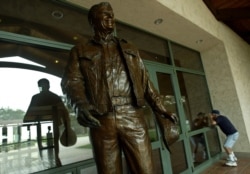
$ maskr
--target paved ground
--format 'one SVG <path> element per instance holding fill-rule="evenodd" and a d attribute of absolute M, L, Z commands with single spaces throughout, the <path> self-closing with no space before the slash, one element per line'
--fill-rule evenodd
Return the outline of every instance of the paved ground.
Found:
<path fill-rule="evenodd" d="M 15 150 L 11 149 L 9 150 L 3 146 L 1 146 L 0 159 L 0 174 L 24 174 L 31 173 L 44 170 L 55 166 L 53 151 L 47 149 L 41 151 L 42 157 L 41 159 L 36 142 L 31 145 L 26 144 L 28 146 Z M 87 159 L 92 158 L 92 150 L 88 148 L 84 148 L 81 146 L 89 144 L 89 140 L 88 137 L 78 137 L 77 142 L 74 146 L 68 147 L 60 146 L 60 158 L 63 165 L 72 163 L 80 161 Z"/>

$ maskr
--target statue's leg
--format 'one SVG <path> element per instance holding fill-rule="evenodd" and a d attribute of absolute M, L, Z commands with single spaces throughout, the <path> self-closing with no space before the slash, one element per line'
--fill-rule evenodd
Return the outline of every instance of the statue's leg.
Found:
<path fill-rule="evenodd" d="M 117 126 L 119 129 L 119 137 L 121 141 L 122 146 L 128 165 L 132 174 L 151 174 L 155 173 L 153 164 L 152 153 L 152 149 L 150 140 L 146 124 L 144 117 L 144 114 L 142 110 L 136 110 L 136 112 L 134 113 L 127 112 L 127 113 L 120 114 L 120 115 L 116 117 Z"/>
<path fill-rule="evenodd" d="M 91 128 L 90 131 L 90 137 L 93 148 L 94 157 L 96 162 L 97 168 L 99 174 L 122 174 L 122 165 L 121 154 L 121 150 L 119 146 L 118 137 L 116 127 L 116 120 L 112 113 L 109 114 L 104 116 L 99 116 L 98 119 L 101 123 L 101 127 L 99 128 Z"/>

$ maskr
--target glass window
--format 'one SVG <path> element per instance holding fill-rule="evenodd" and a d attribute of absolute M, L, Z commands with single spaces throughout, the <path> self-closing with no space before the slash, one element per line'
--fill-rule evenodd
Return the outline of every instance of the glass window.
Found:
<path fill-rule="evenodd" d="M 62 76 L 64 69 L 65 66 L 69 56 L 69 50 L 59 49 L 53 48 L 49 48 L 34 46 L 27 45 L 15 43 L 5 42 L 1 42 L 0 40 L 0 59 L 1 65 L 0 67 L 11 67 L 27 69 L 32 69 L 38 71 L 40 71 L 60 77 Z M 28 78 L 24 78 L 26 76 L 20 76 L 20 74 L 18 74 L 18 76 L 20 80 L 23 78 L 23 82 L 27 81 Z M 16 56 L 18 56 L 27 60 L 21 61 L 20 59 L 16 60 Z M 34 63 L 33 66 L 28 65 L 27 61 L 30 61 Z M 4 58 L 6 57 L 10 57 L 8 59 Z"/>
<path fill-rule="evenodd" d="M 92 34 L 92 30 L 90 28 L 87 17 L 87 11 L 75 6 L 60 2 L 56 1 L 37 1 L 33 4 L 29 5 L 33 7 L 31 9 L 28 5 L 23 7 L 22 1 L 18 1 L 14 2 L 9 1 L 8 6 L 7 4 L 5 9 L 1 8 L 1 14 L 7 14 L 1 17 L 1 21 L 0 30 L 17 34 L 39 38 L 48 40 L 55 41 L 72 44 L 76 44 L 80 41 L 85 41 L 88 36 Z M 19 18 L 13 18 L 12 16 L 15 16 Z M 15 10 L 12 9 L 15 8 Z"/>
<path fill-rule="evenodd" d="M 187 169 L 188 167 L 187 162 L 187 158 L 185 156 L 185 152 L 184 143 L 183 141 L 179 141 L 177 142 L 170 148 L 171 152 L 172 155 L 170 155 L 171 159 L 172 168 L 173 174 L 178 174 Z"/>
<path fill-rule="evenodd" d="M 190 137 L 190 144 L 192 151 L 192 157 L 194 165 L 197 165 L 203 162 L 208 159 L 207 156 L 207 150 L 205 140 L 204 134 L 202 133 L 195 135 Z"/>
<path fill-rule="evenodd" d="M 132 43 L 140 50 L 140 54 L 142 58 L 143 59 L 162 63 L 166 64 L 170 64 L 170 59 L 169 52 L 166 40 L 160 38 L 150 34 L 134 28 L 124 25 L 120 23 L 117 23 L 117 36 L 126 40 Z"/>
<path fill-rule="evenodd" d="M 219 139 L 218 132 L 216 127 L 214 127 L 214 128 L 207 132 L 206 133 L 207 139 L 209 140 L 208 143 L 210 156 L 212 157 L 220 153 L 221 152 L 221 148 Z"/>
<path fill-rule="evenodd" d="M 209 113 L 211 110 L 210 97 L 209 95 L 205 77 L 200 75 L 193 74 L 181 72 L 177 72 L 178 80 L 180 88 L 181 95 L 185 113 L 187 126 L 188 125 L 190 125 L 190 129 L 194 130 L 195 128 L 193 125 L 193 121 L 197 118 L 199 113 Z"/>
<path fill-rule="evenodd" d="M 152 109 L 148 106 L 146 107 L 145 107 L 144 111 L 146 123 L 147 125 L 150 138 L 151 142 L 158 141 L 159 139 L 159 137 L 158 137 L 155 125 L 154 116 Z"/>
<path fill-rule="evenodd" d="M 205 76 L 194 74 L 182 72 L 177 72 L 178 80 L 184 109 L 185 113 L 186 131 L 196 131 L 198 133 L 194 135 L 189 137 L 190 141 L 190 146 L 192 154 L 192 158 L 194 163 L 194 166 L 198 165 L 202 163 L 208 159 L 208 154 L 214 155 L 220 153 L 220 148 L 218 134 L 216 131 L 211 130 L 205 133 L 201 133 L 196 130 L 198 130 L 209 126 L 208 114 L 211 110 L 210 98 L 206 82 Z M 206 134 L 207 140 L 205 137 Z M 207 146 L 208 143 L 208 148 Z"/>
<path fill-rule="evenodd" d="M 194 51 L 185 47 L 178 45 L 174 43 L 171 43 L 171 47 L 173 55 L 174 63 L 175 61 L 175 66 L 184 68 L 200 71 L 204 72 L 203 71 L 203 67 L 200 56 L 199 52 Z"/>
<path fill-rule="evenodd" d="M 97 174 L 97 170 L 96 166 L 90 166 L 92 167 L 88 167 L 79 169 L 79 173 L 82 174 Z"/>
<path fill-rule="evenodd" d="M 164 105 L 167 109 L 169 111 L 178 115 L 179 115 L 177 107 L 177 105 L 174 90 L 172 85 L 171 76 L 170 74 L 159 72 L 157 72 L 157 78 L 159 89 L 160 95 L 161 93 L 162 101 Z M 181 129 L 180 127 L 180 131 L 182 131 Z"/>
<path fill-rule="evenodd" d="M 60 86 L 60 78 L 52 75 L 40 72 L 15 68 L 0 68 L 0 81 L 1 79 L 0 93 L 0 119 L 0 173 L 17 173 L 22 168 L 23 173 L 32 173 L 56 167 L 55 150 L 54 146 L 55 144 L 55 135 L 54 124 L 50 121 L 41 121 L 40 123 L 36 121 L 27 123 L 23 123 L 23 119 L 29 104 L 33 95 L 39 93 L 37 81 L 42 78 L 47 78 L 50 82 L 50 90 L 63 98 L 64 97 Z M 71 108 L 68 108 L 71 122 L 71 127 L 77 135 L 77 141 L 75 145 L 68 147 L 66 147 L 59 143 L 59 155 L 62 165 L 65 165 L 93 158 L 92 148 L 89 139 L 88 132 L 88 128 L 85 128 L 79 125 Z M 62 125 L 58 128 L 62 134 L 64 129 Z M 9 168 L 10 164 L 13 168 Z"/>
<path fill-rule="evenodd" d="M 159 149 L 154 149 L 153 152 L 153 160 L 155 169 L 154 174 L 161 174 L 163 173 L 162 164 L 161 157 L 161 153 Z"/>

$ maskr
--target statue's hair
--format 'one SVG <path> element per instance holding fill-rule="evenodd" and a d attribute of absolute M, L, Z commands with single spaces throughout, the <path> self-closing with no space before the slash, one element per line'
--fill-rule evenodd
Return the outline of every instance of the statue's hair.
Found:
<path fill-rule="evenodd" d="M 50 84 L 48 79 L 44 78 L 40 79 L 38 82 L 38 86 L 42 86 L 44 84 L 49 86 Z"/>
<path fill-rule="evenodd" d="M 112 8 L 109 2 L 101 2 L 101 3 L 93 5 L 90 9 L 88 13 L 88 21 L 91 26 L 93 25 L 93 21 L 96 17 L 96 13 L 100 7 L 106 6 L 111 8 L 112 10 Z"/>

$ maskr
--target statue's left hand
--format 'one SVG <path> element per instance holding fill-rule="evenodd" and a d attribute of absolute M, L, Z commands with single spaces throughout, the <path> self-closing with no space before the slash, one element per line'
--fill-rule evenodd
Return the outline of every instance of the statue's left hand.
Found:
<path fill-rule="evenodd" d="M 92 116 L 88 110 L 82 108 L 78 108 L 77 111 L 77 119 L 79 124 L 86 127 L 90 127 L 92 128 L 96 127 L 100 127 L 101 125 L 99 121 L 100 120 L 98 120 L 94 117 Z"/>
<path fill-rule="evenodd" d="M 174 113 L 164 113 L 164 115 L 163 113 L 164 117 L 170 119 L 173 123 L 177 124 L 178 122 L 178 118 L 176 114 Z"/>

